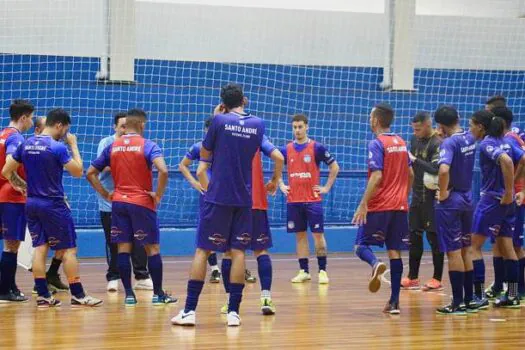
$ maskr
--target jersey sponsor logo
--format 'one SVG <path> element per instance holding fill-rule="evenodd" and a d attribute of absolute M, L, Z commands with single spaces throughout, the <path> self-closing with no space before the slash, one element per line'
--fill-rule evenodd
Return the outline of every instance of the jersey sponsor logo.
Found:
<path fill-rule="evenodd" d="M 270 239 L 270 237 L 264 233 L 261 233 L 257 239 L 256 238 L 257 243 L 264 244 L 266 244 Z"/>
<path fill-rule="evenodd" d="M 248 245 L 251 241 L 251 235 L 248 233 L 242 233 L 241 235 L 236 237 L 237 241 L 244 245 Z"/>
<path fill-rule="evenodd" d="M 385 233 L 382 231 L 378 231 L 374 233 L 373 232 L 372 236 L 375 240 L 380 241 L 385 241 L 386 237 Z"/>
<path fill-rule="evenodd" d="M 407 147 L 405 146 L 390 146 L 386 148 L 387 152 L 388 153 L 392 153 L 407 152 Z"/>
<path fill-rule="evenodd" d="M 226 243 L 227 241 L 222 235 L 218 233 L 215 233 L 208 237 L 209 242 L 210 241 L 217 246 L 220 246 Z"/>
<path fill-rule="evenodd" d="M 494 225 L 490 227 L 489 226 L 489 230 L 494 237 L 498 236 L 500 232 L 501 226 L 499 225 Z"/>
<path fill-rule="evenodd" d="M 287 225 L 289 229 L 293 229 L 295 228 L 295 224 L 294 221 L 288 221 L 288 224 Z"/>
<path fill-rule="evenodd" d="M 54 247 L 58 245 L 61 241 L 55 237 L 52 236 L 48 238 L 48 243 L 50 247 Z"/>
<path fill-rule="evenodd" d="M 311 161 L 311 156 L 309 155 L 305 155 L 303 158 L 304 162 L 306 163 L 310 163 Z"/>
<path fill-rule="evenodd" d="M 118 237 L 122 232 L 118 227 L 111 227 L 111 231 L 110 236 L 114 238 Z"/>
<path fill-rule="evenodd" d="M 38 151 L 38 152 L 47 150 L 45 145 L 39 145 L 35 143 L 35 145 L 26 145 L 24 148 L 25 151 L 32 152 Z"/>
<path fill-rule="evenodd" d="M 140 241 L 144 240 L 148 235 L 148 234 L 143 231 L 143 230 L 139 230 L 134 233 L 134 238 Z"/>
<path fill-rule="evenodd" d="M 142 146 L 116 146 L 112 148 L 112 153 L 121 152 L 141 152 L 142 148 Z M 125 138 L 124 142 L 130 140 L 126 140 Z"/>
<path fill-rule="evenodd" d="M 290 174 L 290 178 L 297 178 L 304 179 L 308 179 L 312 178 L 312 174 L 309 172 L 300 172 L 296 173 L 292 173 Z"/>
<path fill-rule="evenodd" d="M 238 125 L 225 124 L 225 129 L 226 131 L 230 131 L 233 136 L 245 138 L 250 138 L 252 134 L 253 135 L 257 135 L 259 129 L 255 128 L 251 128 Z"/>

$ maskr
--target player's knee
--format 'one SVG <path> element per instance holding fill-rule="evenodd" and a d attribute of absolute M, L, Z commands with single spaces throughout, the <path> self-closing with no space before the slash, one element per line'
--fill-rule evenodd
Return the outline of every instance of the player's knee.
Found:
<path fill-rule="evenodd" d="M 255 249 L 254 254 L 257 259 L 259 256 L 265 255 L 269 255 L 268 251 L 263 249 L 264 250 L 256 250 Z"/>
<path fill-rule="evenodd" d="M 231 250 L 227 250 L 229 251 L 224 252 L 223 257 L 223 259 L 231 259 L 232 255 L 231 254 Z"/>
<path fill-rule="evenodd" d="M 63 262 L 66 264 L 73 260 L 76 260 L 76 248 L 70 248 L 66 249 L 59 250 L 61 253 Z"/>
<path fill-rule="evenodd" d="M 6 252 L 13 253 L 17 253 L 20 246 L 20 241 L 14 240 L 5 240 L 4 245 L 4 251 Z"/>
<path fill-rule="evenodd" d="M 118 246 L 118 253 L 131 253 L 132 249 L 132 243 L 119 243 Z"/>
<path fill-rule="evenodd" d="M 296 237 L 297 241 L 306 241 L 307 239 L 307 232 L 305 231 L 301 231 L 303 232 L 298 232 L 296 233 Z"/>
<path fill-rule="evenodd" d="M 55 259 L 59 260 L 63 260 L 63 251 L 55 251 L 54 255 Z"/>
<path fill-rule="evenodd" d="M 389 259 L 400 259 L 401 257 L 401 252 L 398 250 L 388 250 L 388 255 Z"/>
<path fill-rule="evenodd" d="M 148 256 L 152 256 L 160 254 L 160 245 L 158 244 L 147 244 L 149 245 L 145 245 L 144 247 Z"/>

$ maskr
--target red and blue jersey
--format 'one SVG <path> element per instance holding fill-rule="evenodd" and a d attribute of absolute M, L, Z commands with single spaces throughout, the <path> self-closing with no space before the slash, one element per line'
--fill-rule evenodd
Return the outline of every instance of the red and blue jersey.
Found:
<path fill-rule="evenodd" d="M 287 199 L 287 203 L 301 203 L 318 202 L 322 200 L 320 194 L 315 191 L 314 186 L 320 185 L 320 163 L 323 162 L 328 165 L 332 164 L 335 160 L 333 156 L 328 152 L 325 146 L 313 140 L 309 140 L 301 145 L 296 142 L 291 142 L 285 147 L 281 149 L 287 165 L 288 179 L 288 183 L 290 190 Z"/>
<path fill-rule="evenodd" d="M 401 137 L 393 133 L 384 133 L 377 136 L 377 138 L 369 143 L 368 176 L 375 171 L 382 171 L 382 180 L 373 197 L 368 204 L 368 212 L 395 211 L 408 211 L 408 198 L 409 174 L 411 163 L 408 154 L 406 143 Z"/>
<path fill-rule="evenodd" d="M 252 209 L 261 210 L 268 210 L 268 203 L 267 194 L 264 181 L 264 175 L 263 170 L 262 157 L 261 152 L 268 157 L 271 157 L 271 154 L 276 148 L 269 140 L 265 135 L 262 144 L 260 150 L 257 150 L 252 162 Z"/>
<path fill-rule="evenodd" d="M 504 140 L 509 146 L 518 149 L 525 150 L 525 143 L 520 136 L 516 132 L 512 131 L 510 131 L 505 135 Z M 515 182 L 515 192 L 517 193 L 522 191 L 525 185 L 525 182 L 521 179 L 517 179 Z M 515 170 L 517 169 L 520 159 L 516 159 L 515 161 L 514 159 Z"/>
<path fill-rule="evenodd" d="M 155 159 L 163 156 L 160 147 L 152 141 L 144 138 L 137 134 L 126 134 L 114 141 L 111 145 L 107 147 L 97 159 L 92 162 L 92 166 L 101 171 L 109 165 L 115 186 L 113 197 L 113 202 L 123 202 L 138 205 L 152 210 L 156 210 L 155 204 L 152 198 L 149 194 L 153 188 L 152 164 Z"/>
<path fill-rule="evenodd" d="M 14 154 L 19 146 L 24 142 L 24 138 L 18 129 L 11 127 L 6 127 L 0 134 L 0 170 L 5 165 L 7 156 Z M 8 180 L 0 175 L 0 203 L 25 203 L 26 200 L 23 194 L 13 188 Z M 17 170 L 18 175 L 25 180 L 25 174 L 23 166 L 20 166 Z"/>

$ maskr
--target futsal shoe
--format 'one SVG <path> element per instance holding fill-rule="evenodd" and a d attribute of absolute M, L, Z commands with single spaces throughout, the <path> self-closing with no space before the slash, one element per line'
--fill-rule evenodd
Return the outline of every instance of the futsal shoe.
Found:
<path fill-rule="evenodd" d="M 261 297 L 261 310 L 264 316 L 265 315 L 274 315 L 276 312 L 276 308 L 273 303 L 272 299 L 267 297 Z"/>
<path fill-rule="evenodd" d="M 311 280 L 311 275 L 303 270 L 301 269 L 297 275 L 291 279 L 291 282 L 294 283 L 303 283 L 307 281 Z"/>
<path fill-rule="evenodd" d="M 69 290 L 69 286 L 63 283 L 60 278 L 60 274 L 52 274 L 46 273 L 46 278 L 49 290 L 53 290 L 57 292 L 65 292 Z"/>
<path fill-rule="evenodd" d="M 325 270 L 321 270 L 319 273 L 318 278 L 318 283 L 321 284 L 327 284 L 329 283 L 329 279 L 326 271 Z"/>
<path fill-rule="evenodd" d="M 451 302 L 451 304 L 444 306 L 440 308 L 436 309 L 436 313 L 443 315 L 464 316 L 468 315 L 467 314 L 465 307 L 459 306 L 454 306 Z"/>
<path fill-rule="evenodd" d="M 28 299 L 23 292 L 20 291 L 16 284 L 12 286 L 11 291 L 15 296 L 24 298 Z"/>
<path fill-rule="evenodd" d="M 211 283 L 220 283 L 221 277 L 221 272 L 218 270 L 212 270 L 211 275 L 209 281 Z"/>
<path fill-rule="evenodd" d="M 6 294 L 0 295 L 0 304 L 3 303 L 20 303 L 27 302 L 28 300 L 29 299 L 22 294 L 16 294 L 11 290 Z"/>
<path fill-rule="evenodd" d="M 227 316 L 227 323 L 228 327 L 236 327 L 241 325 L 241 321 L 240 316 L 236 313 L 238 312 L 230 311 Z"/>
<path fill-rule="evenodd" d="M 177 315 L 171 319 L 171 323 L 174 325 L 187 326 L 195 326 L 196 322 L 196 318 L 195 311 L 190 311 L 187 313 L 184 312 L 184 310 L 181 310 L 178 315 Z"/>
<path fill-rule="evenodd" d="M 125 299 L 124 303 L 126 307 L 134 307 L 138 303 L 135 295 L 127 295 L 125 298 Z"/>
<path fill-rule="evenodd" d="M 245 281 L 248 283 L 256 283 L 257 279 L 256 277 L 251 274 L 250 270 L 246 269 L 245 270 Z"/>
<path fill-rule="evenodd" d="M 373 267 L 372 275 L 369 281 L 369 291 L 373 293 L 375 293 L 380 289 L 381 285 L 381 278 L 387 268 L 385 264 L 383 262 L 379 261 Z"/>
<path fill-rule="evenodd" d="M 227 301 L 221 308 L 220 313 L 223 314 L 228 314 L 228 311 L 229 305 Z"/>
<path fill-rule="evenodd" d="M 488 299 L 487 298 L 483 298 L 481 299 L 475 296 L 474 295 L 474 300 L 478 305 L 478 309 L 481 310 L 485 310 L 489 309 L 490 303 Z"/>
<path fill-rule="evenodd" d="M 109 292 L 117 292 L 118 290 L 119 282 L 118 278 L 117 280 L 112 280 L 108 282 L 106 290 Z"/>
<path fill-rule="evenodd" d="M 87 295 L 86 295 L 82 298 L 78 298 L 72 295 L 71 298 L 71 306 L 74 307 L 98 307 L 102 305 L 103 304 L 103 300 Z"/>
<path fill-rule="evenodd" d="M 170 296 L 172 295 L 165 292 L 161 295 L 153 295 L 152 299 L 152 303 L 154 306 L 158 306 L 168 304 L 176 303 L 178 300 L 177 298 Z"/>
<path fill-rule="evenodd" d="M 153 283 L 151 279 L 150 278 L 146 278 L 148 279 L 137 280 L 134 286 L 134 289 L 137 290 L 147 290 L 149 291 L 153 290 Z"/>
<path fill-rule="evenodd" d="M 432 291 L 441 291 L 444 289 L 442 284 L 439 280 L 432 278 L 432 279 L 425 283 L 421 289 L 425 292 Z"/>
<path fill-rule="evenodd" d="M 486 288 L 484 292 L 485 296 L 489 299 L 495 299 L 505 294 L 504 290 L 499 290 L 499 291 L 494 289 L 494 284 L 492 284 L 487 288 Z"/>
<path fill-rule="evenodd" d="M 385 306 L 383 310 L 383 313 L 386 313 L 392 315 L 399 315 L 400 313 L 399 302 L 392 302 L 388 301 Z"/>
<path fill-rule="evenodd" d="M 47 298 L 46 297 L 38 296 L 36 300 L 37 306 L 39 308 L 48 308 L 57 307 L 61 306 L 61 301 L 51 296 Z"/>
<path fill-rule="evenodd" d="M 503 295 L 498 298 L 496 298 L 494 302 L 494 306 L 497 308 L 503 308 L 518 309 L 522 306 L 520 306 L 520 301 L 519 297 L 511 298 L 507 295 Z"/>
<path fill-rule="evenodd" d="M 471 302 L 465 303 L 460 304 L 460 308 L 463 308 L 468 314 L 477 313 L 480 311 L 480 305 L 477 300 L 472 300 Z"/>
<path fill-rule="evenodd" d="M 420 284 L 419 279 L 411 279 L 407 277 L 404 277 L 401 281 L 401 286 L 403 290 L 418 290 L 421 288 Z"/>

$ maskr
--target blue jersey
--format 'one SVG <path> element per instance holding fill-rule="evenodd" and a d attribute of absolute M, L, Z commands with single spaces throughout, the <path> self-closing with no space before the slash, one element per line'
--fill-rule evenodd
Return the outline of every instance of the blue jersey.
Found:
<path fill-rule="evenodd" d="M 114 191 L 114 184 L 112 176 L 110 171 L 105 172 L 101 172 L 99 175 L 99 179 L 103 187 L 109 192 Z M 112 135 L 105 138 L 100 141 L 97 150 L 97 158 L 101 155 L 105 148 L 112 144 L 115 139 L 115 135 Z M 99 211 L 106 212 L 111 212 L 111 203 L 104 199 L 101 195 L 97 193 L 99 207 Z"/>
<path fill-rule="evenodd" d="M 456 133 L 445 139 L 440 146 L 440 158 L 438 162 L 438 165 L 445 164 L 450 166 L 449 189 L 460 192 L 471 192 L 472 187 L 473 171 L 475 160 L 476 144 L 471 132 L 462 132 Z"/>
<path fill-rule="evenodd" d="M 65 199 L 62 181 L 64 165 L 68 163 L 71 159 L 66 146 L 47 135 L 33 136 L 26 140 L 16 151 L 12 156 L 16 161 L 23 164 L 26 172 L 28 197 L 34 197 L 58 199 Z"/>
<path fill-rule="evenodd" d="M 205 197 L 205 201 L 217 204 L 244 207 L 252 207 L 252 160 L 257 150 L 261 147 L 265 129 L 263 121 L 258 117 L 231 112 L 215 116 L 202 144 L 204 148 L 213 153 L 212 170 L 213 176 L 210 181 Z"/>
<path fill-rule="evenodd" d="M 192 145 L 186 154 L 186 158 L 193 161 L 200 161 L 200 151 L 202 147 L 202 143 L 201 141 Z M 207 175 L 208 175 L 208 179 L 211 179 L 211 168 L 208 168 Z M 211 161 L 211 160 L 212 159 L 208 160 Z"/>

